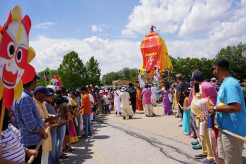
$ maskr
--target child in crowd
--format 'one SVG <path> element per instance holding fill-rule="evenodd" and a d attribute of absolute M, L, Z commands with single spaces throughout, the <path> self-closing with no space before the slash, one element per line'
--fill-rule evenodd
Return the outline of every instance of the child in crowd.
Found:
<path fill-rule="evenodd" d="M 185 97 L 186 97 L 184 101 L 183 107 L 181 107 L 183 111 L 184 109 L 183 117 L 182 126 L 183 132 L 185 135 L 189 135 L 190 133 L 190 106 L 188 106 L 188 96 L 189 94 L 187 90 L 185 90 L 184 93 Z"/>
<path fill-rule="evenodd" d="M 36 158 L 38 154 L 38 151 L 34 149 L 30 149 L 23 147 L 23 145 L 21 143 L 21 135 L 18 129 L 13 126 L 10 122 L 9 112 L 7 108 L 5 108 L 5 112 L 4 117 L 2 130 L 0 140 L 0 154 L 1 152 L 0 158 L 0 162 L 1 164 L 14 162 L 23 163 L 25 162 L 25 156 L 31 157 L 29 156 L 34 155 Z M 0 109 L 2 109 L 2 105 L 0 105 Z M 2 100 L 0 103 L 1 104 L 2 104 Z"/>
<path fill-rule="evenodd" d="M 176 96 L 176 83 L 173 83 L 171 89 L 172 87 L 172 92 L 173 98 L 172 103 L 173 101 L 172 105 L 172 109 L 177 109 L 177 105 Z"/>

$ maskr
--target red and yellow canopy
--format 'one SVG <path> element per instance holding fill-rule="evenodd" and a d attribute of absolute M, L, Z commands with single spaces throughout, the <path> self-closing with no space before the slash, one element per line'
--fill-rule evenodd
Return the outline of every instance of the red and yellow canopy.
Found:
<path fill-rule="evenodd" d="M 159 70 L 164 70 L 168 69 L 169 70 L 173 70 L 172 64 L 169 56 L 168 55 L 168 51 L 165 42 L 161 37 L 160 35 L 153 31 L 150 32 L 150 33 L 145 36 L 141 43 L 141 47 L 140 48 L 142 53 L 143 61 L 142 65 L 140 70 L 143 71 L 147 72 L 147 73 L 155 69 L 153 68 L 155 67 Z"/>

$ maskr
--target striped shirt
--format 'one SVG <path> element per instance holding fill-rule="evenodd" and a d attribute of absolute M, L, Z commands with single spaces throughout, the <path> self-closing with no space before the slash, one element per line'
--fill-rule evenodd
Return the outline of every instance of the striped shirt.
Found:
<path fill-rule="evenodd" d="M 25 162 L 25 153 L 24 148 L 20 141 L 21 135 L 20 137 L 20 133 L 12 124 L 8 124 L 8 128 L 5 130 L 1 132 L 0 146 L 1 144 L 2 146 L 2 157 L 3 159 L 12 161 L 20 163 L 21 162 Z"/>

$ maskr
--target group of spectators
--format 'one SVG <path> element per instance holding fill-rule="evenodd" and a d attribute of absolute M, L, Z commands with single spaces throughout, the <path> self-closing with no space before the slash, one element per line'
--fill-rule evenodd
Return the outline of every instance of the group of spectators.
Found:
<path fill-rule="evenodd" d="M 97 114 L 109 114 L 114 108 L 116 116 L 123 116 L 123 120 L 127 118 L 131 119 L 136 112 L 136 110 L 143 111 L 146 117 L 151 117 L 155 116 L 154 108 L 158 102 L 163 102 L 163 115 L 172 115 L 174 109 L 177 109 L 176 117 L 180 117 L 182 122 L 182 129 L 185 135 L 197 139 L 197 141 L 191 143 L 194 149 L 201 149 L 201 153 L 195 156 L 196 159 L 206 158 L 202 163 L 224 163 L 233 164 L 242 163 L 242 153 L 244 141 L 220 131 L 215 126 L 229 131 L 237 135 L 246 136 L 245 88 L 229 74 L 229 62 L 224 59 L 220 59 L 215 62 L 212 70 L 215 77 L 208 81 L 204 81 L 202 73 L 196 70 L 192 73 L 192 77 L 189 84 L 180 73 L 177 76 L 177 82 L 166 82 L 161 85 L 149 84 L 140 87 L 138 81 L 134 86 L 131 82 L 128 88 L 124 87 L 117 87 L 114 89 L 104 89 L 91 86 L 67 90 L 62 87 L 55 91 L 55 88 L 46 88 L 42 86 L 36 86 L 39 78 L 34 72 L 31 79 L 23 84 L 23 91 L 20 99 L 16 100 L 11 108 L 6 109 L 0 143 L 0 150 L 1 154 L 0 163 L 4 163 L 27 162 L 31 156 L 36 157 L 32 163 L 55 164 L 60 163 L 60 159 L 68 158 L 66 153 L 74 152 L 70 144 L 79 141 L 79 138 L 86 138 L 93 135 L 91 124 Z M 38 150 L 36 148 L 42 138 L 44 139 L 44 143 L 40 146 Z"/>
<path fill-rule="evenodd" d="M 108 98 L 98 91 L 100 90 L 91 86 L 67 90 L 62 87 L 56 90 L 52 87 L 37 86 L 37 82 L 39 78 L 34 71 L 30 76 L 30 80 L 23 83 L 23 89 L 21 98 L 15 101 L 12 107 L 8 109 L 6 108 L 0 142 L 0 150 L 1 154 L 0 159 L 0 163 L 8 164 L 9 163 L 21 163 L 28 162 L 31 156 L 35 157 L 32 163 L 53 164 L 61 163 L 60 159 L 68 158 L 67 153 L 72 153 L 74 149 L 72 149 L 71 144 L 79 141 L 79 138 L 86 138 L 89 136 L 93 135 L 91 124 L 95 116 L 94 114 L 109 112 L 108 104 L 103 102 Z M 41 139 L 45 139 L 42 145 L 38 148 Z"/>
<path fill-rule="evenodd" d="M 114 91 L 115 99 L 124 104 L 132 104 L 132 108 L 130 109 L 129 105 L 121 105 L 121 109 L 116 108 L 116 113 L 122 109 L 123 111 L 123 120 L 127 117 L 131 119 L 137 108 L 139 111 L 144 110 L 145 117 L 155 116 L 154 109 L 153 107 L 156 106 L 156 102 L 163 102 L 163 115 L 172 115 L 174 109 L 178 109 L 175 117 L 180 118 L 181 125 L 183 133 L 189 137 L 197 139 L 195 142 L 191 142 L 193 149 L 201 149 L 201 153 L 195 156 L 196 159 L 201 159 L 205 158 L 202 163 L 214 163 L 221 164 L 225 163 L 232 164 L 236 163 L 241 164 L 242 162 L 243 140 L 221 131 L 222 128 L 237 135 L 245 137 L 246 133 L 245 89 L 244 84 L 230 76 L 229 71 L 229 62 L 225 59 L 219 59 L 214 64 L 212 70 L 215 77 L 209 80 L 205 80 L 201 72 L 197 70 L 193 72 L 190 82 L 186 81 L 183 75 L 177 73 L 177 81 L 169 82 L 165 82 L 159 86 L 155 84 L 147 84 L 143 87 L 139 86 L 137 82 L 134 87 L 131 83 L 127 90 L 124 88 L 120 90 Z"/>
<path fill-rule="evenodd" d="M 246 125 L 245 96 L 245 91 L 244 84 L 230 76 L 229 71 L 229 62 L 225 59 L 218 59 L 214 64 L 212 70 L 215 77 L 210 80 L 204 80 L 202 73 L 197 70 L 192 73 L 192 77 L 189 84 L 180 73 L 177 76 L 177 84 L 173 83 L 171 84 L 169 101 L 173 104 L 173 108 L 178 108 L 176 116 L 182 118 L 178 121 L 182 121 L 182 125 L 179 125 L 182 129 L 185 135 L 198 140 L 195 142 L 191 142 L 193 149 L 201 149 L 201 153 L 195 156 L 196 159 L 201 159 L 206 158 L 202 163 L 233 164 L 241 164 L 242 162 L 243 140 L 239 139 L 235 135 L 246 137 Z M 221 129 L 224 129 L 235 134 L 234 136 L 233 136 L 221 131 Z M 166 92 L 169 88 L 167 84 L 162 90 Z M 163 97 L 163 105 L 165 109 L 164 100 L 164 94 Z"/>

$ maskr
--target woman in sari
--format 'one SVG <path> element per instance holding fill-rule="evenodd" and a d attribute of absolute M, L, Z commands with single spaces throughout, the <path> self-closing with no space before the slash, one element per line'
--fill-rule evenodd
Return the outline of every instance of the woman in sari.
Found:
<path fill-rule="evenodd" d="M 136 101 L 137 107 L 139 111 L 143 111 L 143 105 L 141 101 L 141 91 L 140 87 L 138 87 L 136 86 L 137 93 L 136 96 Z"/>
<path fill-rule="evenodd" d="M 77 117 L 78 113 L 76 113 L 77 109 L 77 104 L 72 97 L 74 97 L 74 95 L 73 95 L 70 100 L 71 102 L 72 109 L 73 111 L 72 110 L 73 116 L 73 121 L 72 119 L 69 123 L 70 131 L 70 137 L 71 143 L 75 143 L 79 141 L 78 140 L 77 133 L 76 133 L 74 124 L 78 124 Z"/>
<path fill-rule="evenodd" d="M 163 91 L 163 101 L 164 115 L 171 115 L 173 113 L 172 108 L 171 102 L 170 101 L 168 95 L 170 92 L 170 87 L 169 83 L 165 83 L 165 86 L 162 91 Z"/>
<path fill-rule="evenodd" d="M 221 162 L 219 158 L 218 159 L 217 142 L 217 129 L 214 128 L 214 120 L 215 115 L 209 115 L 208 110 L 207 110 L 209 106 L 214 105 L 216 105 L 216 98 L 217 94 L 216 89 L 212 83 L 208 82 L 203 82 L 202 85 L 202 95 L 203 99 L 205 99 L 207 103 L 206 106 L 207 109 L 203 110 L 203 114 L 201 117 L 205 120 L 207 121 L 207 126 L 209 137 L 210 143 L 212 150 L 212 151 L 216 164 L 220 164 Z"/>
<path fill-rule="evenodd" d="M 220 164 L 220 161 L 218 157 L 217 150 L 217 142 L 215 136 L 214 129 L 213 125 L 214 116 L 210 116 L 208 112 L 208 105 L 211 104 L 216 104 L 216 102 L 215 98 L 217 94 L 216 90 L 213 85 L 212 83 L 207 82 L 203 82 L 200 86 L 200 92 L 195 94 L 194 95 L 191 105 L 193 112 L 193 114 L 197 117 L 195 118 L 199 131 L 200 129 L 200 122 L 204 122 L 204 135 L 200 136 L 202 143 L 203 150 L 207 152 L 207 160 L 211 161 L 215 160 L 216 162 Z M 211 128 L 211 124 L 213 124 L 212 127 Z"/>

